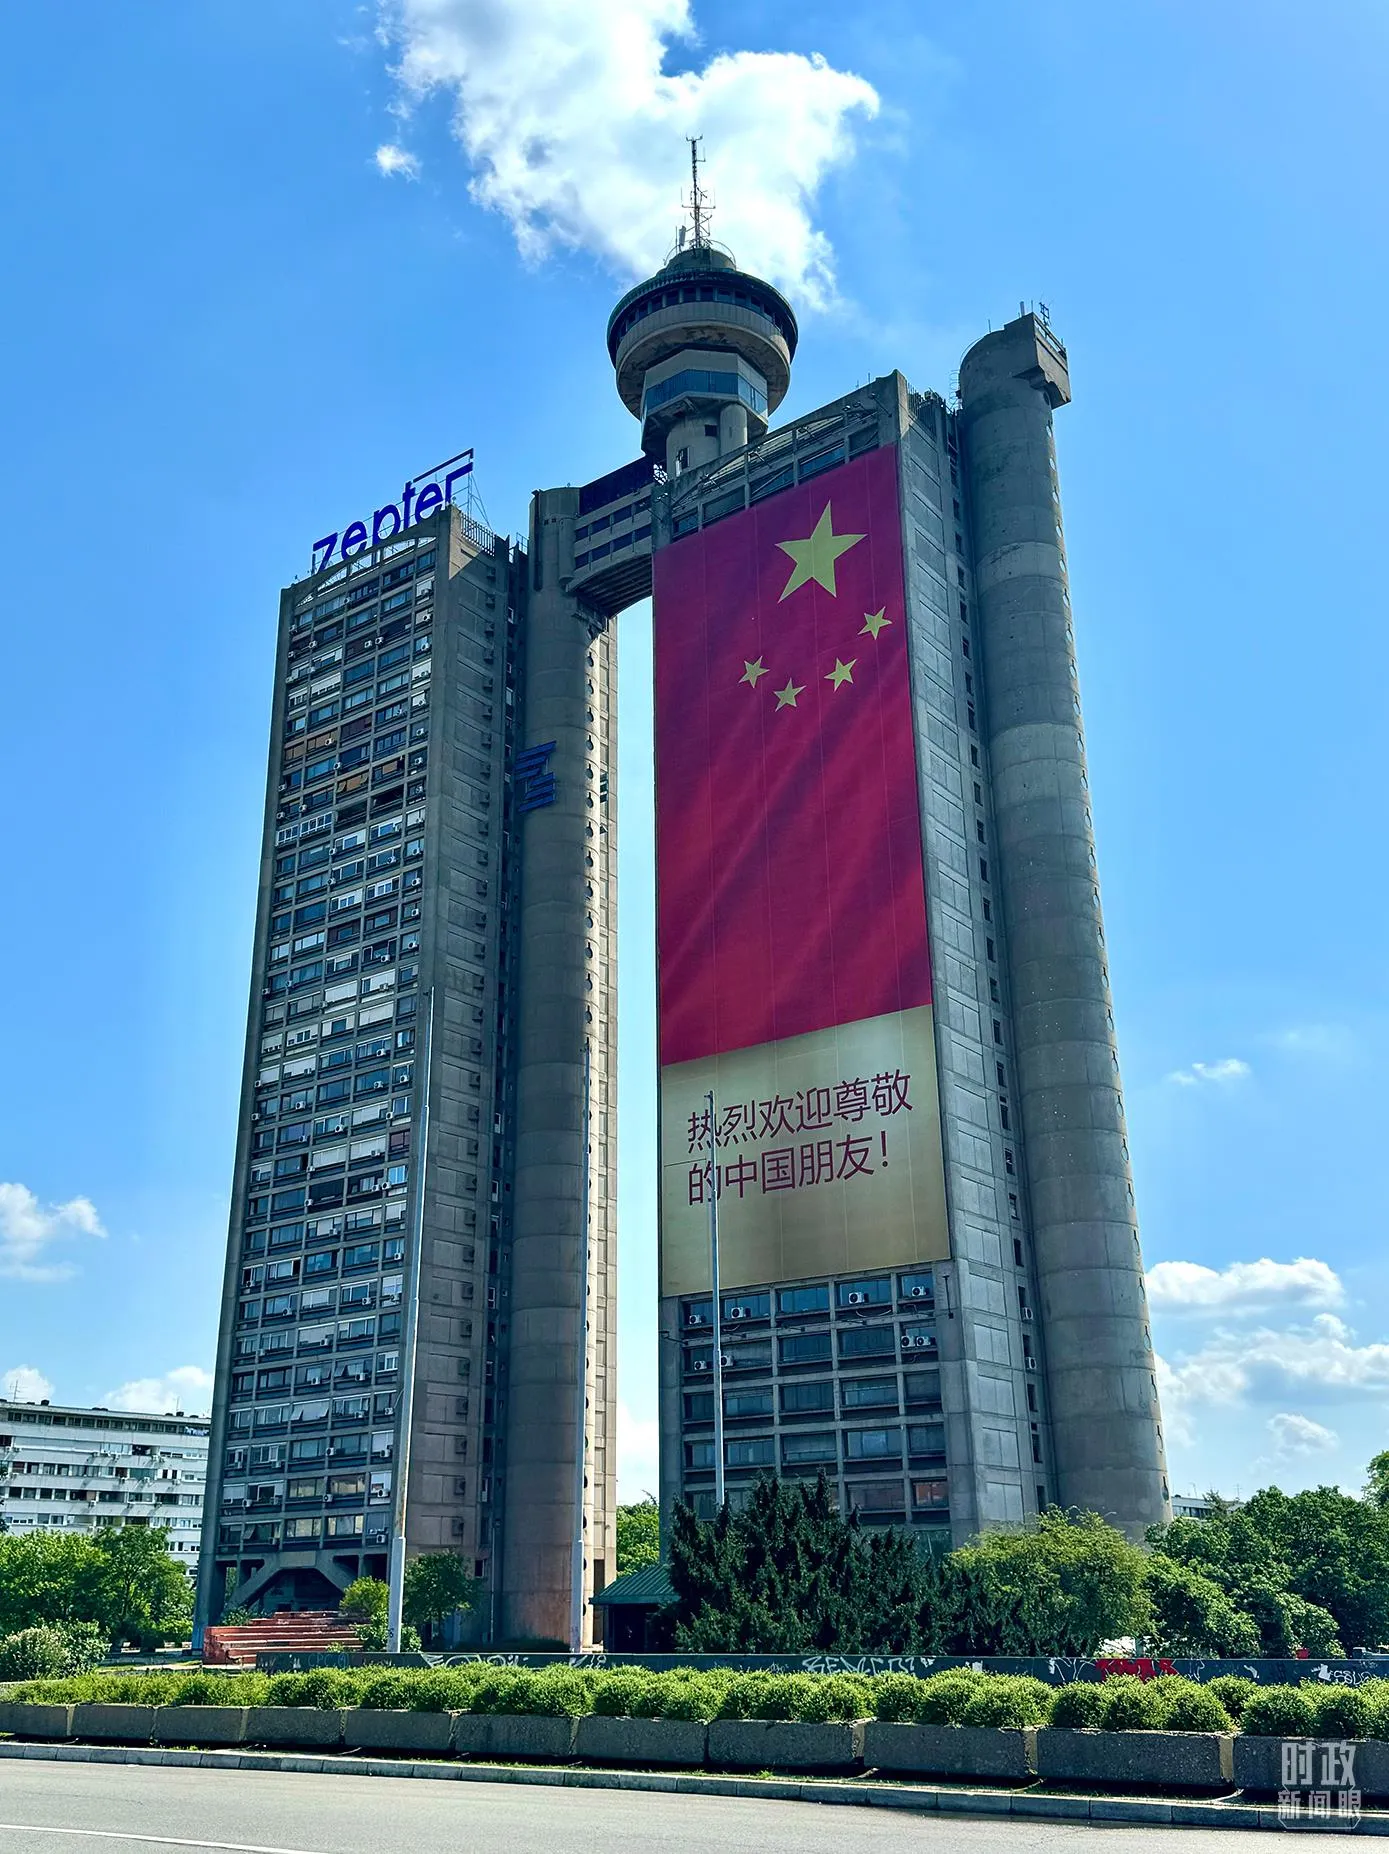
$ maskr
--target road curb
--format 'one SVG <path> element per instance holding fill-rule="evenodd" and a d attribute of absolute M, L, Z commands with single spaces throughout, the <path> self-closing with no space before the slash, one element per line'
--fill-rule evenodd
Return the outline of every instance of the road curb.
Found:
<path fill-rule="evenodd" d="M 1275 1807 L 1240 1801 L 1049 1794 L 1035 1790 L 1007 1791 L 886 1782 L 717 1776 L 698 1773 L 650 1772 L 328 1755 L 16 1742 L 0 1742 L 0 1759 L 234 1769 L 517 1784 L 557 1787 L 724 1796 L 904 1810 L 912 1812 L 1074 1822 L 1123 1823 L 1177 1827 L 1264 1829 L 1280 1827 Z M 1389 1837 L 1389 1812 L 1364 1814 L 1355 1832 Z"/>

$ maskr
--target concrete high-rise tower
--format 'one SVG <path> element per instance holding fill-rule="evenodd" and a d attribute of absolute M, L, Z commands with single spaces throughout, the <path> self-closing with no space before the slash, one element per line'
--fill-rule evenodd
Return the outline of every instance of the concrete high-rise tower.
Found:
<path fill-rule="evenodd" d="M 350 1580 L 430 1549 L 462 1552 L 484 1593 L 457 1633 L 486 1643 L 591 1643 L 594 1598 L 615 1569 L 615 616 L 654 598 L 661 1148 L 660 1426 L 662 1500 L 740 1501 L 759 1473 L 828 1477 L 867 1523 L 906 1523 L 940 1544 L 1059 1505 L 1095 1508 L 1135 1535 L 1170 1512 L 1100 912 L 1051 417 L 1070 397 L 1066 351 L 1042 316 L 1024 313 L 964 356 L 956 404 L 888 375 L 774 429 L 799 339 L 792 307 L 710 240 L 696 169 L 694 235 L 615 307 L 606 336 L 620 396 L 641 425 L 641 456 L 590 484 L 536 493 L 525 547 L 509 546 L 451 503 L 460 460 L 317 546 L 313 572 L 282 593 L 253 977 L 211 1443 L 198 1615 L 213 1621 L 227 1602 L 324 1604 Z M 710 1236 L 716 1210 L 722 1293 L 711 1295 Z"/>
<path fill-rule="evenodd" d="M 461 1553 L 482 1587 L 461 1628 L 465 1639 L 579 1645 L 591 1640 L 590 1600 L 614 1567 L 615 1073 L 613 640 L 557 588 L 555 521 L 580 491 L 537 496 L 526 549 L 499 539 L 449 500 L 453 477 L 416 479 L 400 500 L 316 544 L 314 571 L 282 592 L 259 901 L 211 1443 L 198 1619 L 214 1622 L 226 1604 L 331 1606 L 346 1582 L 427 1550 Z"/>
<path fill-rule="evenodd" d="M 893 374 L 773 431 L 765 422 L 787 391 L 798 329 L 785 301 L 697 235 L 616 307 L 607 334 L 619 392 L 665 472 L 654 498 L 651 565 L 577 539 L 574 585 L 612 611 L 654 586 L 662 1096 L 661 1421 L 663 1498 L 714 1502 L 715 1399 L 723 1401 L 723 1482 L 736 1503 L 758 1473 L 829 1474 L 866 1522 L 904 1521 L 954 1542 L 1052 1505 L 1096 1508 L 1136 1535 L 1170 1510 L 1108 984 L 1051 421 L 1070 396 L 1066 352 L 1043 317 L 1027 313 L 969 350 L 953 405 Z M 708 1198 L 717 1196 L 722 1296 L 709 1296 Z"/>

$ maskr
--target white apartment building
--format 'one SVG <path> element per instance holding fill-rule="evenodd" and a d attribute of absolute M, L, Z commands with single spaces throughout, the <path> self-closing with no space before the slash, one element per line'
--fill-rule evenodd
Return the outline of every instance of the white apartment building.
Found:
<path fill-rule="evenodd" d="M 209 1420 L 180 1414 L 153 1415 L 0 1399 L 0 1530 L 21 1536 L 39 1527 L 81 1531 L 126 1524 L 163 1527 L 168 1531 L 170 1552 L 197 1574 L 208 1449 Z"/>

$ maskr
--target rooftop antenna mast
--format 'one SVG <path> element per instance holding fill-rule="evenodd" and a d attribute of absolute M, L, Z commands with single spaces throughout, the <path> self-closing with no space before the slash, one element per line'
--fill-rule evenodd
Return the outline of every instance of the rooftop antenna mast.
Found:
<path fill-rule="evenodd" d="M 700 183 L 699 175 L 701 163 L 700 148 L 702 137 L 691 136 L 686 138 L 690 146 L 691 160 L 691 186 L 688 206 L 693 222 L 691 242 L 696 249 L 709 245 L 708 221 L 712 216 L 713 207 L 711 199 Z"/>

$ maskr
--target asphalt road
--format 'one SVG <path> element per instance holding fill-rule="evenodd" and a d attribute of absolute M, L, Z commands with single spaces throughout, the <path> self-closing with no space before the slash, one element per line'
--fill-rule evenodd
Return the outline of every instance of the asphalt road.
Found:
<path fill-rule="evenodd" d="M 1224 1831 L 1155 1829 L 941 1818 L 856 1808 L 745 1799 L 309 1774 L 6 1760 L 0 1763 L 0 1854 L 141 1854 L 141 1850 L 194 1848 L 217 1854 L 687 1854 L 857 1854 L 928 1845 L 934 1854 L 1097 1854 L 1093 1838 L 1103 1836 L 1105 1854 L 1153 1854 L 1153 1835 L 1180 1836 L 1180 1854 L 1232 1853 Z"/>

